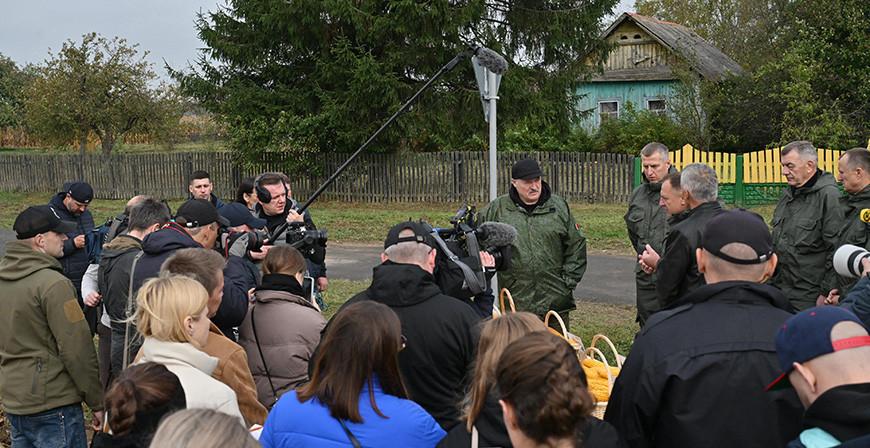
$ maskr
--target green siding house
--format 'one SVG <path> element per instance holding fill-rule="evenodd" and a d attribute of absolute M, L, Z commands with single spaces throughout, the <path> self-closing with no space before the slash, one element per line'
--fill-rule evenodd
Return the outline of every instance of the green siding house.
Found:
<path fill-rule="evenodd" d="M 629 102 L 638 110 L 648 110 L 664 114 L 669 113 L 669 102 L 679 81 L 672 71 L 672 67 L 679 65 L 688 67 L 694 74 L 709 80 L 718 81 L 730 74 L 740 74 L 743 70 L 737 63 L 684 26 L 632 13 L 624 13 L 604 32 L 602 38 L 614 45 L 603 64 L 603 71 L 578 87 L 580 110 L 591 111 L 579 125 L 591 132 L 597 129 L 602 120 L 619 117 Z"/>

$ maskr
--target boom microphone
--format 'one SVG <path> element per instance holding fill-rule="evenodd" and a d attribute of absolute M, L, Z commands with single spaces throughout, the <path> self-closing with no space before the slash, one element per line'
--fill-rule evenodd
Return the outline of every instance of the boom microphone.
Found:
<path fill-rule="evenodd" d="M 477 231 L 484 246 L 489 247 L 502 247 L 512 245 L 516 239 L 518 233 L 515 227 L 507 224 L 496 222 L 484 222 L 478 226 Z"/>
<path fill-rule="evenodd" d="M 496 74 L 501 75 L 505 73 L 508 67 L 508 63 L 504 57 L 492 50 L 478 45 L 473 51 L 473 55 L 477 57 L 479 64 L 490 71 Z"/>

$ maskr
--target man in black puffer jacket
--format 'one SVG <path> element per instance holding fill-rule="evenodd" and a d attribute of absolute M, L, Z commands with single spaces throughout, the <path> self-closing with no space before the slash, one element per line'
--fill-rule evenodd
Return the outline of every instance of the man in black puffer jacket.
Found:
<path fill-rule="evenodd" d="M 615 426 L 630 447 L 764 447 L 783 446 L 799 433 L 802 408 L 794 391 L 765 392 L 765 387 L 780 370 L 773 341 L 777 331 L 790 316 L 791 305 L 783 292 L 764 283 L 773 273 L 777 262 L 770 233 L 761 217 L 743 209 L 723 213 L 711 219 L 705 229 L 696 255 L 699 271 L 705 275 L 707 283 L 684 296 L 671 306 L 652 315 L 638 336 L 614 386 L 604 419 Z"/>
<path fill-rule="evenodd" d="M 467 303 L 442 293 L 432 274 L 435 264 L 436 248 L 425 228 L 419 223 L 409 221 L 394 226 L 387 236 L 381 265 L 374 268 L 372 286 L 348 301 L 345 305 L 362 300 L 373 300 L 389 306 L 399 316 L 406 345 L 399 355 L 399 366 L 410 397 L 432 415 L 445 430 L 459 422 L 459 406 L 468 380 L 466 376 L 474 359 L 479 331 L 479 317 Z"/>
<path fill-rule="evenodd" d="M 94 194 L 92 187 L 84 182 L 69 182 L 63 185 L 62 190 L 54 196 L 48 204 L 56 213 L 61 220 L 73 222 L 76 224 L 76 230 L 66 234 L 68 238 L 63 244 L 63 256 L 59 259 L 65 276 L 73 282 L 79 304 L 85 313 L 85 317 L 92 334 L 95 332 L 99 308 L 85 307 L 81 293 L 82 278 L 89 264 L 89 257 L 87 252 L 86 237 L 94 228 L 94 219 L 88 208 L 93 198 Z"/>

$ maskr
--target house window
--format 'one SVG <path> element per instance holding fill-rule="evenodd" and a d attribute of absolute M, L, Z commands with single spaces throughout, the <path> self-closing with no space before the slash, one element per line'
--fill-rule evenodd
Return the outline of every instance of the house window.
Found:
<path fill-rule="evenodd" d="M 599 113 L 600 121 L 602 122 L 607 119 L 615 119 L 619 117 L 619 101 L 602 101 L 597 104 L 599 104 Z"/>
<path fill-rule="evenodd" d="M 665 99 L 656 98 L 658 99 L 647 99 L 647 109 L 652 112 L 658 114 L 662 114 L 666 113 L 666 103 Z"/>

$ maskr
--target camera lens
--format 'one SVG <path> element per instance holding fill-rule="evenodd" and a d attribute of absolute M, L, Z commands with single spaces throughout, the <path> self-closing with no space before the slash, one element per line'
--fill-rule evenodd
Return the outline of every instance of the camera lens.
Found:
<path fill-rule="evenodd" d="M 870 252 L 861 247 L 847 244 L 838 248 L 835 253 L 833 259 L 833 265 L 836 272 L 841 276 L 855 278 L 860 277 L 863 273 L 863 269 L 862 260 L 866 258 L 870 257 Z"/>

